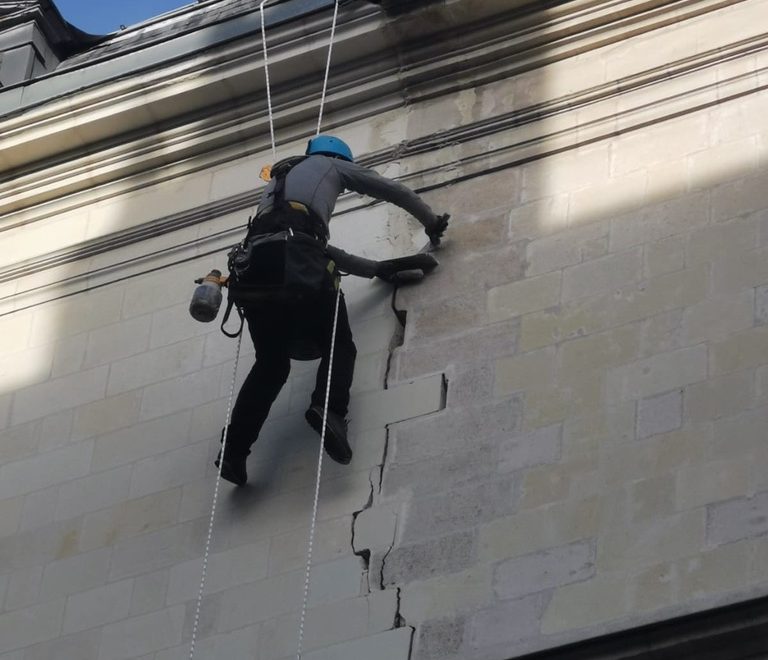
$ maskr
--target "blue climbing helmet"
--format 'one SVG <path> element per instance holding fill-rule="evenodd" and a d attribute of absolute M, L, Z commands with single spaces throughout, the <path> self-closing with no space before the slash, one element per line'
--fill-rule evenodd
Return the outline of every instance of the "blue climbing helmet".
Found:
<path fill-rule="evenodd" d="M 353 155 L 349 146 L 342 140 L 333 136 L 319 135 L 309 140 L 306 151 L 306 155 L 313 155 L 317 154 L 340 158 L 354 163 Z"/>

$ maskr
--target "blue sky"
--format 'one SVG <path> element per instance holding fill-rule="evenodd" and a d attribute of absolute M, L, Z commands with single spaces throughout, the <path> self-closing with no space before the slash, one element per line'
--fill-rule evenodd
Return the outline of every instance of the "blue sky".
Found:
<path fill-rule="evenodd" d="M 118 30 L 121 24 L 128 26 L 163 13 L 195 2 L 195 0 L 53 0 L 65 19 L 82 30 L 95 34 L 105 34 Z"/>

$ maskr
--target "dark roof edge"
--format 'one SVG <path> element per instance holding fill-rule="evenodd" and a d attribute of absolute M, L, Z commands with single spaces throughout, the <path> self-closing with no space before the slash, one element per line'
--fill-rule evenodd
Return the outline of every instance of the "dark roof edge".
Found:
<path fill-rule="evenodd" d="M 602 636 L 553 649 L 515 657 L 508 660 L 680 660 L 684 659 L 709 660 L 746 660 L 765 656 L 768 652 L 768 596 L 746 601 Z"/>

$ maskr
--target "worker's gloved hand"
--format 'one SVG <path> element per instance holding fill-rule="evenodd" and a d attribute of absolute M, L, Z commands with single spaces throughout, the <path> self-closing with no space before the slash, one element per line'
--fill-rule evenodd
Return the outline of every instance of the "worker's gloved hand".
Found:
<path fill-rule="evenodd" d="M 431 228 L 425 231 L 429 238 L 432 245 L 436 247 L 439 246 L 443 235 L 447 228 L 450 216 L 448 213 L 442 215 L 436 216 L 435 222 Z"/>

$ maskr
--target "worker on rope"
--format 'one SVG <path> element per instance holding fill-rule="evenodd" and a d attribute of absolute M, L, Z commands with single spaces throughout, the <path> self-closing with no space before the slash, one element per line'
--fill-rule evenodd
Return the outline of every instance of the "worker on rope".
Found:
<path fill-rule="evenodd" d="M 338 137 L 320 135 L 310 140 L 305 155 L 284 160 L 274 166 L 249 233 L 268 235 L 285 231 L 313 237 L 325 245 L 329 236 L 329 223 L 338 197 L 347 189 L 395 204 L 412 214 L 423 225 L 432 245 L 437 246 L 448 225 L 449 215 L 436 215 L 419 196 L 403 185 L 355 163 L 350 147 Z M 301 306 L 272 304 L 242 307 L 256 351 L 256 360 L 237 397 L 228 430 L 223 429 L 224 457 L 220 451 L 216 461 L 223 478 L 238 485 L 247 483 L 246 458 L 289 374 L 291 354 L 289 340 L 299 326 L 302 335 L 312 339 L 321 347 L 316 383 L 305 418 L 311 427 L 322 436 L 326 386 L 337 297 L 324 295 L 302 302 Z M 356 356 L 356 352 L 343 295 L 339 290 L 337 323 L 324 446 L 329 457 L 340 464 L 348 464 L 353 456 L 347 439 L 347 414 Z M 377 262 L 352 256 L 328 245 L 325 252 L 348 272 L 369 277 L 378 276 L 391 281 L 396 280 L 398 271 L 397 260 Z"/>

